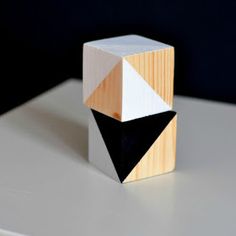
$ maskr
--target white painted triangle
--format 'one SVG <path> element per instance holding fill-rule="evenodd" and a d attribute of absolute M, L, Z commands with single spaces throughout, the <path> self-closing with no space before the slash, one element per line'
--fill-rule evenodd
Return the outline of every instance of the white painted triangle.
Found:
<path fill-rule="evenodd" d="M 109 73 L 113 68 L 121 59 L 121 57 L 112 54 L 96 48 L 95 47 L 84 44 L 83 53 L 83 101 L 85 102 L 87 99 L 93 92 L 97 87 Z"/>
<path fill-rule="evenodd" d="M 142 77 L 124 58 L 123 61 L 123 79 L 122 84 L 123 82 L 122 107 L 122 121 L 126 121 L 143 117 L 171 110 L 170 106 L 158 95 Z"/>
<path fill-rule="evenodd" d="M 104 173 L 112 178 L 118 182 L 120 182 L 120 181 L 114 166 L 107 149 L 99 129 L 97 125 L 97 123 L 92 113 L 93 112 L 90 112 L 89 123 L 89 161 L 100 170 Z"/>

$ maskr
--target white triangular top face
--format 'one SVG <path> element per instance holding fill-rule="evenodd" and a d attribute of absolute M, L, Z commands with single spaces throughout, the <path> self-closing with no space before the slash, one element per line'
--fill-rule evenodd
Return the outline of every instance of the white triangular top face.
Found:
<path fill-rule="evenodd" d="M 111 53 L 115 55 L 123 57 L 126 56 L 145 52 L 150 51 L 154 51 L 163 49 L 171 47 L 171 46 L 142 36 L 136 35 L 125 35 L 127 36 L 122 36 L 104 39 L 93 41 L 87 43 L 85 44 Z"/>
<path fill-rule="evenodd" d="M 150 86 L 142 77 L 141 75 L 137 73 L 135 69 L 123 58 L 123 81 L 122 87 L 123 85 L 122 104 L 122 121 L 127 121 L 147 116 L 167 111 L 172 109 L 164 101 Z"/>
<path fill-rule="evenodd" d="M 102 136 L 98 127 L 95 119 L 92 113 L 93 112 L 90 112 L 89 123 L 89 161 L 93 164 L 104 173 L 112 178 L 118 182 L 120 182 L 119 178 L 116 171 L 104 142 Z"/>
<path fill-rule="evenodd" d="M 97 87 L 110 72 L 113 68 L 121 59 L 121 57 L 116 56 L 98 49 L 93 47 L 88 46 L 84 45 L 83 58 L 83 101 L 85 102 Z"/>

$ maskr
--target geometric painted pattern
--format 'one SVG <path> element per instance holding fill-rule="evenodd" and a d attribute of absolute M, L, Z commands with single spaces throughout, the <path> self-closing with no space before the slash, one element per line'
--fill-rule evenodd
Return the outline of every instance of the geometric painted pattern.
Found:
<path fill-rule="evenodd" d="M 138 36 L 129 36 L 119 37 L 107 40 L 98 40 L 84 44 L 83 62 L 84 103 L 90 108 L 118 120 L 122 122 L 135 119 L 169 110 L 171 110 L 173 105 L 173 84 L 174 62 L 174 48 L 168 45 Z"/>
<path fill-rule="evenodd" d="M 122 84 L 121 75 L 122 69 L 121 71 L 122 64 L 120 61 L 118 64 L 114 66 L 114 67 L 106 77 L 97 87 L 89 97 L 86 101 L 85 103 L 88 107 L 92 108 L 109 116 L 119 120 L 121 119 L 122 105 Z"/>
<path fill-rule="evenodd" d="M 110 177 L 118 182 L 120 181 L 114 166 L 110 157 L 110 155 L 107 148 L 100 131 L 98 127 L 94 117 L 92 113 L 91 113 L 89 117 L 89 161 L 101 171 L 103 172 Z"/>
<path fill-rule="evenodd" d="M 176 112 L 170 111 L 165 112 L 137 119 L 133 121 L 120 122 L 96 111 L 92 110 L 92 119 L 98 129 L 106 147 L 106 151 L 108 152 L 120 181 L 121 182 L 127 182 L 135 180 L 135 178 L 131 176 L 135 176 L 140 172 L 139 163 L 140 161 L 146 159 L 146 157 L 150 156 L 149 152 L 152 152 L 152 145 L 158 145 L 164 160 L 166 164 L 170 158 L 171 166 L 162 166 L 162 161 L 158 155 L 154 155 L 152 160 L 148 163 L 157 162 L 157 165 L 153 166 L 153 169 L 149 171 L 150 175 L 156 174 L 154 175 L 160 174 L 163 172 L 168 172 L 173 170 L 173 166 L 175 155 L 175 149 L 171 142 L 174 140 L 167 137 L 162 138 L 169 129 L 165 129 L 170 125 L 173 130 L 172 124 L 176 118 Z M 104 158 L 104 154 L 101 154 L 99 146 L 95 151 L 95 153 L 100 153 L 95 160 L 100 163 L 100 158 Z M 140 173 L 140 177 L 144 178 L 148 176 Z M 96 165 L 91 159 L 89 160 Z M 161 150 L 165 148 L 168 150 Z M 166 157 L 163 155 L 168 154 Z M 90 135 L 95 136 L 92 133 Z"/>
<path fill-rule="evenodd" d="M 153 176 L 171 172 L 175 169 L 176 157 L 176 131 L 177 115 L 175 115 L 173 119 L 170 121 L 166 127 L 151 146 L 132 170 L 126 178 L 125 178 L 123 182 L 128 182 Z"/>
<path fill-rule="evenodd" d="M 141 53 L 133 55 L 126 56 L 125 58 L 142 77 L 153 89 L 158 95 L 162 97 L 165 102 L 171 107 L 173 106 L 173 81 L 174 63 L 170 63 L 174 60 L 174 48 L 166 48 L 165 50 L 161 50 Z M 168 87 L 168 89 L 164 89 L 162 88 Z"/>
<path fill-rule="evenodd" d="M 86 106 L 91 109 L 89 124 L 89 161 L 107 175 L 119 182 L 124 183 L 170 172 L 175 169 L 176 157 L 176 130 L 177 116 L 176 112 L 172 111 L 173 104 L 174 70 L 174 48 L 169 45 L 137 35 L 123 36 L 93 41 L 84 44 L 83 49 L 83 100 Z"/>

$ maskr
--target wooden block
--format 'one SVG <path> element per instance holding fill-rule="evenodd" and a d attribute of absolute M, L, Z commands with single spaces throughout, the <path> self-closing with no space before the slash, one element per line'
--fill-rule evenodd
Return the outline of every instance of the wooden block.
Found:
<path fill-rule="evenodd" d="M 136 35 L 128 35 L 89 42 L 84 44 L 83 61 L 83 93 L 84 103 L 89 107 L 106 115 L 123 122 L 155 114 L 171 110 L 173 103 L 173 83 L 174 61 L 174 47 Z"/>
<path fill-rule="evenodd" d="M 177 118 L 177 114 L 170 122 L 165 129 L 142 158 L 139 162 L 125 179 L 124 183 L 141 179 L 171 172 L 175 169 L 176 159 L 176 138 Z"/>
<path fill-rule="evenodd" d="M 169 111 L 130 121 L 120 122 L 101 113 L 92 110 L 89 122 L 89 161 L 106 174 L 119 182 L 124 183 L 145 178 L 152 176 L 170 172 L 175 168 L 176 132 L 176 112 L 172 111 Z"/>

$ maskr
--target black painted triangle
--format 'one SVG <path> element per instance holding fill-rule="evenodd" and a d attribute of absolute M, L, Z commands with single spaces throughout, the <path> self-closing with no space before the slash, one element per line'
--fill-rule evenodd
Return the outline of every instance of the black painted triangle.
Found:
<path fill-rule="evenodd" d="M 107 116 L 96 111 L 92 110 L 93 114 L 103 138 L 118 175 L 121 182 L 125 181 L 124 180 L 152 145 L 176 114 L 177 113 L 173 111 L 169 111 L 125 122 L 121 122 Z"/>

